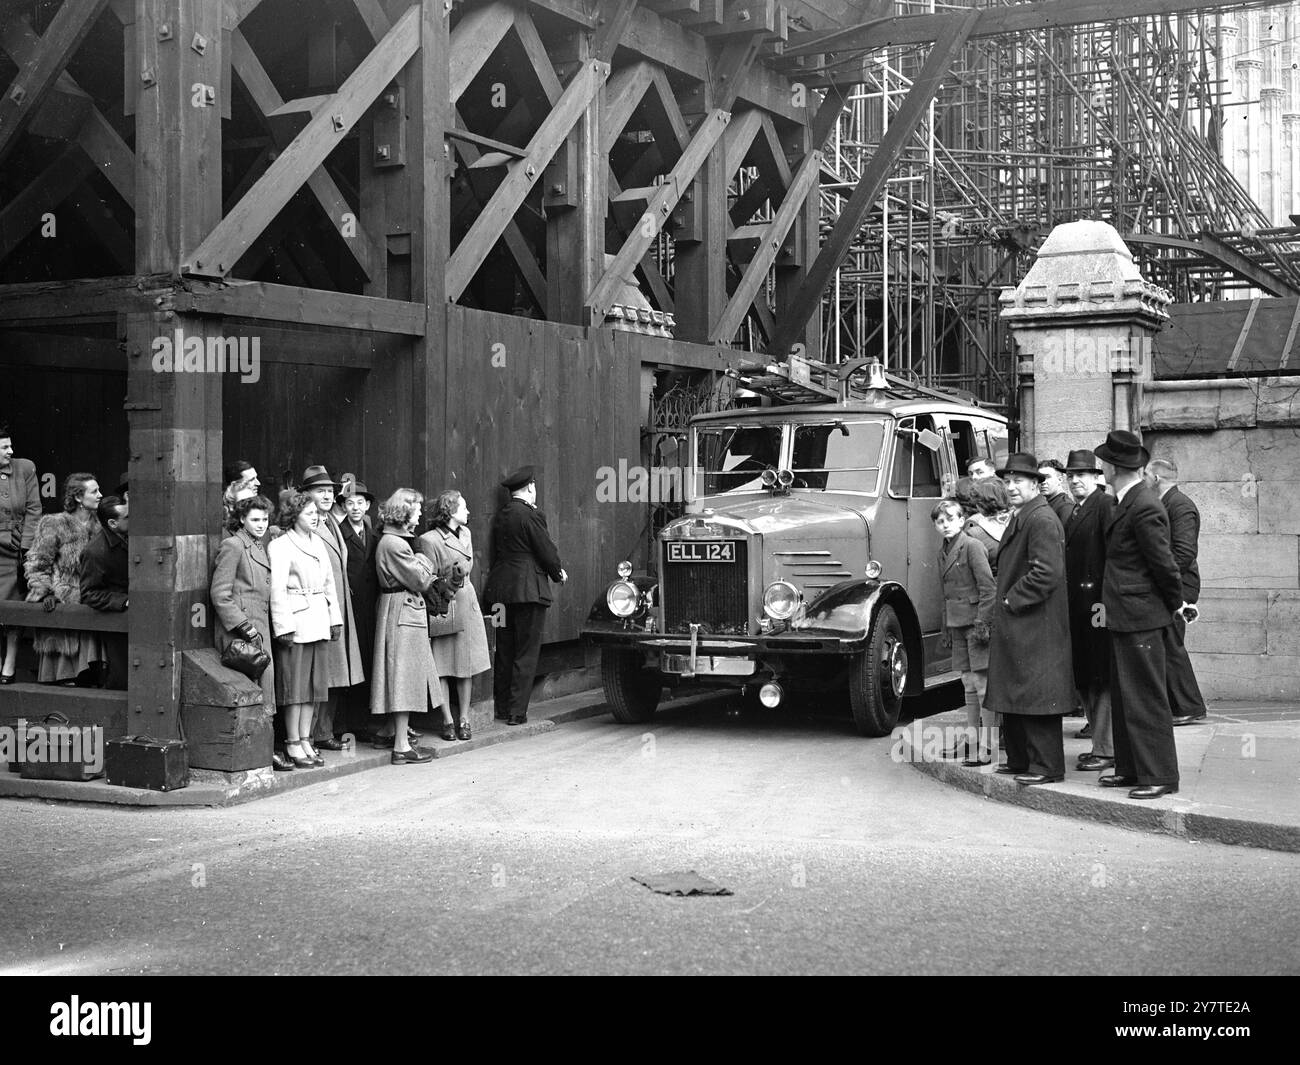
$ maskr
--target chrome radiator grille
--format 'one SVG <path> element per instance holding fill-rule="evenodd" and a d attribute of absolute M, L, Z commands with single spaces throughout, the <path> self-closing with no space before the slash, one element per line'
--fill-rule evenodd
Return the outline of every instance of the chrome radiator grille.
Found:
<path fill-rule="evenodd" d="M 749 604 L 747 583 L 748 561 L 746 540 L 734 541 L 734 562 L 668 561 L 666 548 L 661 544 L 661 592 L 665 615 L 665 631 L 669 633 L 688 633 L 691 622 L 701 625 L 701 632 L 719 635 L 744 635 L 748 633 Z"/>

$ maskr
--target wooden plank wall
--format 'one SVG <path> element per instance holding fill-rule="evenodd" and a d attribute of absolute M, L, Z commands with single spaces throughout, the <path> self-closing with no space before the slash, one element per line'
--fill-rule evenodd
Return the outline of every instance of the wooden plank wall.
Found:
<path fill-rule="evenodd" d="M 548 613 L 546 642 L 575 640 L 592 602 L 603 590 L 640 530 L 646 508 L 633 503 L 597 503 L 596 486 L 601 466 L 617 468 L 620 457 L 635 466 L 640 455 L 640 361 L 617 357 L 611 334 L 595 330 L 587 340 L 582 329 L 451 306 L 448 323 L 448 380 L 442 481 L 427 485 L 431 493 L 453 486 L 467 498 L 475 541 L 485 561 L 491 517 L 506 496 L 496 484 L 503 474 L 528 463 L 538 468 L 539 507 L 544 511 L 570 578 Z"/>

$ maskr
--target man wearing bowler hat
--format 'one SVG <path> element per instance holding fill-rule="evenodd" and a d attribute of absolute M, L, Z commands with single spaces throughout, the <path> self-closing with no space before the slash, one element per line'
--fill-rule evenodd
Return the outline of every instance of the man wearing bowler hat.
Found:
<path fill-rule="evenodd" d="M 1110 701 L 1110 638 L 1105 626 L 1102 594 L 1106 556 L 1106 532 L 1116 504 L 1101 486 L 1101 469 L 1092 451 L 1078 450 L 1070 452 L 1065 471 L 1073 504 L 1065 520 L 1066 562 L 1074 681 L 1085 709 L 1093 749 L 1079 758 L 1077 770 L 1100 772 L 1114 767 Z"/>
<path fill-rule="evenodd" d="M 1102 787 L 1128 787 L 1130 799 L 1153 799 L 1178 791 L 1179 775 L 1176 747 L 1166 689 L 1166 662 L 1173 640 L 1174 615 L 1183 609 L 1182 580 L 1171 549 L 1168 517 L 1164 508 L 1141 474 L 1150 457 L 1136 433 L 1113 429 L 1094 455 L 1106 465 L 1117 496 L 1115 511 L 1108 524 L 1103 591 L 1105 621 L 1111 640 L 1111 687 L 1115 772 L 1100 778 Z"/>
<path fill-rule="evenodd" d="M 1061 719 L 1074 706 L 1063 534 L 1062 525 L 1040 490 L 1043 475 L 1033 454 L 1015 453 L 997 473 L 1005 483 L 1013 514 L 998 551 L 997 589 L 990 647 L 986 708 L 1001 714 L 1007 761 L 996 772 L 1014 776 L 1017 783 L 1027 786 L 1061 782 L 1066 774 Z"/>
<path fill-rule="evenodd" d="M 494 664 L 494 696 L 495 716 L 513 726 L 525 723 L 542 641 L 546 610 L 552 601 L 548 580 L 561 583 L 567 580 L 557 549 L 548 532 L 545 516 L 536 508 L 536 485 L 533 466 L 524 466 L 499 483 L 512 493 L 510 501 L 494 516 L 491 532 L 491 565 L 483 600 L 496 613 L 497 603 L 505 607 L 505 625 L 497 628 Z"/>
<path fill-rule="evenodd" d="M 314 721 L 312 741 L 317 747 L 327 750 L 343 750 L 343 744 L 335 735 L 335 717 L 339 714 L 345 694 L 338 690 L 362 683 L 365 677 L 347 567 L 348 550 L 338 523 L 331 515 L 337 490 L 342 486 L 333 480 L 324 466 L 316 465 L 307 468 L 299 485 L 299 491 L 310 495 L 316 504 L 320 517 L 317 533 L 326 546 L 344 621 L 344 628 L 340 640 L 326 644 L 330 697 Z"/>

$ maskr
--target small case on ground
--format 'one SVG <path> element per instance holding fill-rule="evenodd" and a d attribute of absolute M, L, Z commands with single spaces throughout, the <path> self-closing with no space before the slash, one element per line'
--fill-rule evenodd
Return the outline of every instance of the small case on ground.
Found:
<path fill-rule="evenodd" d="M 161 740 L 148 736 L 134 736 L 108 741 L 105 745 L 104 765 L 107 782 L 112 785 L 160 791 L 170 791 L 185 787 L 189 784 L 188 748 L 184 740 Z"/>
<path fill-rule="evenodd" d="M 25 754 L 39 753 L 39 757 L 10 764 L 12 772 L 16 764 L 23 779 L 76 781 L 85 782 L 103 774 L 102 750 L 96 751 L 93 746 L 102 740 L 102 731 L 97 736 L 91 728 L 72 728 L 66 715 L 59 711 L 46 716 L 41 724 L 28 727 Z"/>

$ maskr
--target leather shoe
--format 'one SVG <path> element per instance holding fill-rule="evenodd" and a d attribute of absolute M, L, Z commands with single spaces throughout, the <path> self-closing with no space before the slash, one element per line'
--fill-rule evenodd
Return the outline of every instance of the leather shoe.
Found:
<path fill-rule="evenodd" d="M 320 750 L 341 751 L 345 749 L 344 744 L 339 740 L 333 737 L 317 741 L 313 741 L 313 746 Z"/>
<path fill-rule="evenodd" d="M 1171 719 L 1174 726 L 1183 726 L 1190 725 L 1205 720 L 1207 715 L 1204 711 L 1200 713 L 1188 715 L 1175 716 Z"/>
<path fill-rule="evenodd" d="M 15 683 L 15 674 L 0 674 L 0 685 L 10 685 Z"/>
<path fill-rule="evenodd" d="M 426 748 L 416 747 L 403 752 L 393 751 L 390 760 L 392 765 L 428 763 L 434 759 L 434 752 Z"/>
<path fill-rule="evenodd" d="M 274 751 L 272 757 L 272 766 L 274 770 L 279 772 L 292 771 L 295 767 L 288 757 L 280 752 Z"/>
<path fill-rule="evenodd" d="M 1018 775 L 1023 771 L 1016 770 L 1005 764 L 1000 764 L 995 771 L 995 773 L 1001 775 L 1010 775 L 1014 776 Z"/>
<path fill-rule="evenodd" d="M 1046 774 L 1028 773 L 1019 774 L 1014 777 L 1015 782 L 1023 786 L 1028 786 L 1063 782 L 1065 776 L 1050 776 Z"/>
<path fill-rule="evenodd" d="M 1150 785 L 1133 788 L 1129 793 L 1129 799 L 1155 799 L 1180 791 L 1177 784 L 1171 785 Z"/>
<path fill-rule="evenodd" d="M 1091 772 L 1114 768 L 1114 758 L 1094 755 L 1084 755 L 1079 758 L 1076 767 L 1077 771 Z"/>
<path fill-rule="evenodd" d="M 964 758 L 961 763 L 963 767 L 981 767 L 992 763 L 992 758 L 991 753 L 986 751 L 982 751 L 971 757 Z"/>
<path fill-rule="evenodd" d="M 1138 784 L 1137 777 L 1114 774 L 1109 774 L 1100 776 L 1098 782 L 1101 787 L 1112 788 L 1133 787 Z"/>
<path fill-rule="evenodd" d="M 527 723 L 527 719 L 526 716 L 510 716 L 506 722 L 510 726 L 522 725 Z"/>
<path fill-rule="evenodd" d="M 1093 735 L 1092 724 L 1088 724 L 1074 733 L 1074 738 L 1091 738 Z"/>

